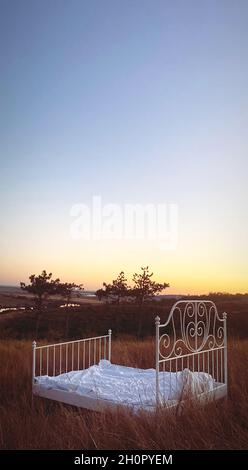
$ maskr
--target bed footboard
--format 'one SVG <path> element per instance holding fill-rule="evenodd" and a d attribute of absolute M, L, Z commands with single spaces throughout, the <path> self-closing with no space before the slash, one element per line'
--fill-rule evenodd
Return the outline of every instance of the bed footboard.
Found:
<path fill-rule="evenodd" d="M 108 329 L 108 334 L 106 335 L 88 338 L 67 342 L 38 346 L 35 340 L 32 344 L 32 383 L 34 386 L 36 376 L 48 375 L 55 376 L 64 373 L 85 369 L 97 363 L 102 359 L 107 359 L 111 362 L 111 339 L 112 331 Z"/>

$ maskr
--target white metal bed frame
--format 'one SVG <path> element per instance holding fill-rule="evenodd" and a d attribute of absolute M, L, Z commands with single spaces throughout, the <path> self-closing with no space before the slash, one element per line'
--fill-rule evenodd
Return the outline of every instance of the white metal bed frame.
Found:
<path fill-rule="evenodd" d="M 160 324 L 160 318 L 157 316 L 155 320 L 156 328 L 156 405 L 164 404 L 159 382 L 159 371 L 177 372 L 186 368 L 194 372 L 206 372 L 212 376 L 215 381 L 215 385 L 212 391 L 202 393 L 197 397 L 202 401 L 224 397 L 227 393 L 227 315 L 225 311 L 222 317 L 219 316 L 216 305 L 212 301 L 204 300 L 180 300 L 174 304 L 167 320 L 164 324 Z"/>
<path fill-rule="evenodd" d="M 179 370 L 189 369 L 194 372 L 208 372 L 215 380 L 215 385 L 212 391 L 202 393 L 196 397 L 201 401 L 224 397 L 227 393 L 227 313 L 220 317 L 215 304 L 211 301 L 201 300 L 180 300 L 174 304 L 167 320 L 163 325 L 157 315 L 155 320 L 156 330 L 156 355 L 155 359 L 156 379 L 156 405 L 150 409 L 162 406 L 175 406 L 175 400 L 170 404 L 164 401 L 159 378 L 160 372 L 176 372 L 176 377 Z M 58 389 L 47 389 L 39 385 L 37 377 L 44 374 L 56 376 L 64 372 L 84 369 L 98 363 L 100 359 L 107 359 L 111 362 L 111 341 L 112 331 L 108 329 L 108 334 L 74 341 L 38 346 L 36 342 L 32 343 L 33 354 L 32 361 L 32 394 L 46 398 L 84 408 L 96 410 L 116 406 L 116 402 L 108 400 L 81 395 Z"/>

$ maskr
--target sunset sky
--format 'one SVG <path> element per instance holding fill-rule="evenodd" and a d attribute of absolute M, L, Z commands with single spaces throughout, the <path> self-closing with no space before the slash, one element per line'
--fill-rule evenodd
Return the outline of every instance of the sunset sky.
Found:
<path fill-rule="evenodd" d="M 88 290 L 100 287 L 103 281 L 110 281 L 123 269 L 130 280 L 132 273 L 147 265 L 153 269 L 156 280 L 171 283 L 167 293 L 205 293 L 212 291 L 248 292 L 248 286 L 248 45 L 248 0 L 104 0 L 0 0 L 0 147 L 1 169 L 0 202 L 1 223 L 0 248 L 0 284 L 15 285 L 44 269 L 66 281 L 82 282 Z M 90 204 L 94 195 L 100 196 L 104 204 L 117 204 L 121 208 L 126 204 L 176 204 L 178 208 L 178 243 L 174 250 L 162 250 L 157 240 L 74 240 L 71 236 L 71 209 L 74 204 Z"/>

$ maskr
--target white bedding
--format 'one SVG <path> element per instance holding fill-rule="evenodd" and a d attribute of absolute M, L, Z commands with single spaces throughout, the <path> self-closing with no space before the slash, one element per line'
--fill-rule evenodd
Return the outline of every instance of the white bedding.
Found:
<path fill-rule="evenodd" d="M 38 377 L 35 380 L 37 384 L 47 389 L 56 389 L 63 390 L 85 396 L 89 396 L 101 399 L 110 400 L 118 404 L 134 405 L 138 404 L 155 405 L 155 386 L 156 376 L 155 369 L 140 369 L 111 364 L 108 360 L 101 360 L 98 365 L 94 365 L 85 370 L 73 371 L 52 377 L 47 375 Z M 191 372 L 188 368 L 176 373 L 164 372 L 159 372 L 160 393 L 163 401 L 174 400 L 178 400 L 189 394 L 197 394 L 213 390 L 214 384 L 214 380 L 211 375 L 203 372 Z"/>

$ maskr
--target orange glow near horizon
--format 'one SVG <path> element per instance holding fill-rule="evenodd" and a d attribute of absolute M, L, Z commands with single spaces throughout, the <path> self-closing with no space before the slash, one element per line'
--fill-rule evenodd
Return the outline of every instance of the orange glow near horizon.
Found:
<path fill-rule="evenodd" d="M 2 264 L 2 271 L 6 275 L 0 279 L 0 284 L 11 285 L 18 285 L 20 281 L 28 282 L 29 275 L 33 273 L 38 274 L 45 268 L 48 272 L 52 272 L 54 277 L 58 277 L 63 281 L 83 283 L 85 290 L 93 290 L 101 287 L 103 282 L 111 282 L 123 269 L 130 284 L 132 284 L 132 274 L 140 271 L 141 266 L 149 266 L 154 275 L 154 280 L 161 282 L 168 282 L 171 286 L 164 291 L 168 294 L 206 294 L 213 291 L 236 293 L 247 293 L 247 278 L 246 271 L 233 260 L 226 262 L 219 262 L 214 253 L 205 255 L 195 246 L 194 256 L 187 255 L 180 245 L 175 251 L 162 251 L 151 242 L 103 242 L 99 243 L 93 242 L 82 243 L 69 241 L 66 248 L 48 249 L 43 251 L 42 256 L 39 256 L 38 250 L 26 252 L 24 249 L 17 259 L 10 253 L 5 259 L 9 261 Z M 232 275 L 239 271 L 240 275 Z"/>

